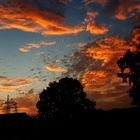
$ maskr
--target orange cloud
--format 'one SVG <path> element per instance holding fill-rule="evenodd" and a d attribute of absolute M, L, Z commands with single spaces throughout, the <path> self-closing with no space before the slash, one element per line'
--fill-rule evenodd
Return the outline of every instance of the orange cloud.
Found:
<path fill-rule="evenodd" d="M 39 33 L 45 35 L 53 35 L 72 34 L 76 34 L 83 31 L 85 29 L 81 26 L 75 27 L 68 26 L 63 24 L 63 23 L 65 19 L 63 16 L 55 12 L 44 10 L 39 9 L 39 8 L 30 2 L 28 1 L 25 2 L 17 0 L 15 1 L 9 1 L 9 3 L 6 3 L 2 5 L 0 5 L 0 14 L 1 12 L 0 19 L 0 29 L 16 29 L 28 32 L 34 32 Z M 26 50 L 22 50 L 25 52 L 26 52 Z"/>
<path fill-rule="evenodd" d="M 129 49 L 133 50 L 134 48 L 134 46 L 131 46 L 127 45 L 127 41 L 124 40 L 116 37 L 110 36 L 112 37 L 110 37 L 103 39 L 97 41 L 96 44 L 85 50 L 85 55 L 89 56 L 87 57 L 92 57 L 94 59 L 103 61 L 103 65 L 104 65 L 112 60 L 112 57 L 116 58 L 116 57 L 118 58 L 123 55 L 126 50 Z"/>
<path fill-rule="evenodd" d="M 15 78 L 3 77 L 4 78 L 0 77 L 0 91 L 5 92 L 12 92 L 21 87 L 25 87 L 31 85 L 32 83 L 33 82 L 37 80 L 36 78 L 17 78 L 13 79 Z"/>
<path fill-rule="evenodd" d="M 31 84 L 16 84 L 18 85 L 14 84 L 10 83 L 12 84 L 4 84 L 0 85 L 0 90 L 7 91 L 12 91 L 18 88 L 30 85 Z"/>
<path fill-rule="evenodd" d="M 106 27 L 108 26 L 98 24 L 97 22 L 93 21 L 91 22 L 89 22 L 87 26 L 87 29 L 86 30 L 90 32 L 91 34 L 100 35 L 105 34 L 110 30 Z"/>
<path fill-rule="evenodd" d="M 99 35 L 106 34 L 109 30 L 107 26 L 103 25 L 100 24 L 95 21 L 95 19 L 99 14 L 97 11 L 89 10 L 87 12 L 87 18 L 84 19 L 84 23 L 85 23 L 87 27 L 86 26 L 86 31 L 88 31 L 92 34 Z"/>
<path fill-rule="evenodd" d="M 84 73 L 81 77 L 81 81 L 83 84 L 86 90 L 90 92 L 98 92 L 104 94 L 108 93 L 119 92 L 117 88 L 116 87 L 121 84 L 122 87 L 121 90 L 123 89 L 126 90 L 125 85 L 122 84 L 121 79 L 117 77 L 117 73 L 119 72 L 119 69 L 117 65 L 117 60 L 129 49 L 135 50 L 134 46 L 130 46 L 125 40 L 114 37 L 107 37 L 109 38 L 102 39 L 96 42 L 97 43 L 93 45 L 83 51 L 83 52 L 85 56 L 97 61 L 100 61 L 101 63 L 100 67 L 97 69 L 95 68 L 89 71 Z"/>
<path fill-rule="evenodd" d="M 115 12 L 115 18 L 119 19 L 120 20 L 125 20 L 129 18 L 134 17 L 139 11 L 140 13 L 140 3 L 139 3 L 135 1 L 134 3 L 134 0 L 126 0 L 128 1 L 124 1 L 120 2 L 120 3 L 117 8 Z"/>
<path fill-rule="evenodd" d="M 58 27 L 48 27 L 48 30 L 45 30 L 41 33 L 44 35 L 60 35 L 67 34 L 65 35 L 70 34 L 75 34 L 79 33 L 83 31 L 85 31 L 85 27 L 83 26 L 77 26 L 73 27 L 61 26 L 62 27 L 56 26 Z"/>
<path fill-rule="evenodd" d="M 114 14 L 113 15 L 116 19 L 121 20 L 132 19 L 137 20 L 137 17 L 139 20 L 140 4 L 138 0 L 121 0 L 123 1 L 119 0 L 118 1 L 116 0 L 83 0 L 83 4 L 84 2 L 85 6 L 89 6 L 88 5 L 93 3 L 95 4 L 98 4 L 104 7 L 105 9 L 105 13 L 107 10 L 110 14 Z"/>
<path fill-rule="evenodd" d="M 128 40 L 122 39 L 118 37 L 112 36 L 107 37 L 88 44 L 86 46 L 79 50 L 77 50 L 69 56 L 67 72 L 63 74 L 65 75 L 63 76 L 70 76 L 75 78 L 75 77 L 79 79 L 83 85 L 86 92 L 87 92 L 90 99 L 96 100 L 97 104 L 97 108 L 108 109 L 116 108 L 121 107 L 130 107 L 131 105 L 131 99 L 128 94 L 129 87 L 130 88 L 131 88 L 128 83 L 123 83 L 121 78 L 117 77 L 117 74 L 120 70 L 118 66 L 117 67 L 117 62 L 122 55 L 129 49 L 133 51 L 135 51 L 136 50 L 135 45 L 132 41 L 132 39 L 136 40 L 136 43 L 139 39 L 138 35 L 139 35 L 140 31 L 139 28 L 135 27 L 131 34 L 132 35 L 130 39 L 131 40 Z"/>
<path fill-rule="evenodd" d="M 29 95 L 25 94 L 27 95 L 23 95 L 21 96 L 16 98 L 18 112 L 25 112 L 30 115 L 34 115 L 37 114 L 36 104 L 38 100 L 38 94 L 33 94 Z"/>
<path fill-rule="evenodd" d="M 140 26 L 136 26 L 131 33 L 131 39 L 133 43 L 137 45 L 140 44 Z"/>
<path fill-rule="evenodd" d="M 27 44 L 25 47 L 19 48 L 19 51 L 23 53 L 27 53 L 28 52 L 32 49 L 38 49 L 45 46 L 50 46 L 56 44 L 56 42 L 47 42 L 43 41 L 39 43 L 37 43 Z"/>
<path fill-rule="evenodd" d="M 6 76 L 0 76 L 0 83 L 2 82 L 6 82 L 10 79 Z"/>
<path fill-rule="evenodd" d="M 57 72 L 65 72 L 66 70 L 64 68 L 50 65 L 46 65 L 45 67 L 48 71 Z"/>
<path fill-rule="evenodd" d="M 108 79 L 105 79 L 107 77 L 107 73 L 103 72 L 105 71 L 98 71 L 94 70 L 96 71 L 90 71 L 83 74 L 81 78 L 81 81 L 85 88 L 88 92 L 92 92 L 94 89 L 94 92 L 100 92 L 100 94 L 104 94 L 109 87 L 110 87 L 110 91 L 111 89 L 111 87 L 106 85 L 106 81 L 107 83 Z M 105 80 L 103 81 L 104 78 Z"/>

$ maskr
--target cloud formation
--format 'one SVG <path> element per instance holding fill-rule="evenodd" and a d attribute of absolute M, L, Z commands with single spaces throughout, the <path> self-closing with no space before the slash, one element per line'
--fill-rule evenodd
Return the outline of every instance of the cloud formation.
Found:
<path fill-rule="evenodd" d="M 127 20 L 127 19 L 140 21 L 140 1 L 138 0 L 83 0 L 84 5 L 87 6 L 91 4 L 98 4 L 102 6 L 103 8 L 104 15 L 107 11 L 108 14 L 113 16 L 115 18 L 119 20 Z"/>
<path fill-rule="evenodd" d="M 125 20 L 129 18 L 133 17 L 137 14 L 138 14 L 139 11 L 140 13 L 140 2 L 139 4 L 138 0 L 127 0 L 123 1 L 119 1 L 118 6 L 116 9 L 115 14 L 115 18 L 116 18 L 120 20 Z"/>
<path fill-rule="evenodd" d="M 28 95 L 30 94 L 26 95 L 28 94 L 24 95 L 21 96 L 16 98 L 18 112 L 25 112 L 30 115 L 36 115 L 37 113 L 36 104 L 38 100 L 38 94 L 34 94 Z"/>
<path fill-rule="evenodd" d="M 87 29 L 86 30 L 90 32 L 91 34 L 100 35 L 105 34 L 110 30 L 106 27 L 108 26 L 98 24 L 97 22 L 93 21 L 91 22 L 89 22 L 87 26 Z"/>
<path fill-rule="evenodd" d="M 108 27 L 102 24 L 100 24 L 96 21 L 95 20 L 95 19 L 99 14 L 97 11 L 89 10 L 87 12 L 87 18 L 84 19 L 84 21 L 86 25 L 86 31 L 88 31 L 92 34 L 97 35 L 101 35 L 105 34 L 109 31 Z"/>
<path fill-rule="evenodd" d="M 94 68 L 94 69 L 84 73 L 81 77 L 81 80 L 84 85 L 85 89 L 88 91 L 92 91 L 99 92 L 102 94 L 103 94 L 111 92 L 118 92 L 118 89 L 117 91 L 116 87 L 121 84 L 121 79 L 117 78 L 117 73 L 119 70 L 119 69 L 116 64 L 118 59 L 129 49 L 133 49 L 133 46 L 128 45 L 127 41 L 114 37 L 107 37 L 109 38 L 102 39 L 98 41 L 97 41 L 95 45 L 91 45 L 89 48 L 85 49 L 83 53 L 88 57 L 89 57 L 94 60 L 102 62 L 99 68 L 98 69 Z M 122 85 L 122 89 L 124 88 Z"/>
<path fill-rule="evenodd" d="M 24 47 L 20 48 L 19 49 L 20 52 L 25 53 L 29 52 L 31 49 L 37 49 L 41 48 L 45 46 L 51 46 L 56 44 L 56 42 L 51 42 L 43 41 L 39 43 L 34 43 L 28 44 Z"/>
<path fill-rule="evenodd" d="M 140 26 L 135 26 L 131 33 L 131 41 L 136 45 L 140 44 Z"/>
<path fill-rule="evenodd" d="M 66 25 L 63 23 L 65 20 L 64 16 L 57 11 L 57 12 L 53 10 L 49 10 L 44 8 L 41 9 L 36 3 L 36 1 L 30 0 L 31 1 L 25 0 L 26 1 L 20 0 L 12 0 L 10 1 L 5 1 L 4 3 L 0 4 L 0 14 L 1 12 L 0 19 L 0 28 L 1 30 L 8 29 L 16 29 L 28 32 L 34 32 L 39 33 L 43 35 L 53 35 L 72 34 L 76 34 L 83 31 L 84 29 L 84 27 L 82 26 L 78 26 L 74 27 Z M 46 6 L 47 4 L 49 5 L 47 1 Z"/>
<path fill-rule="evenodd" d="M 67 70 L 61 67 L 50 65 L 46 65 L 45 67 L 48 71 L 57 72 L 65 72 Z"/>
<path fill-rule="evenodd" d="M 93 96 L 93 99 L 97 99 L 98 101 L 98 107 L 106 108 L 107 109 L 112 108 L 111 103 L 113 107 L 120 107 L 122 104 L 122 107 L 126 107 L 130 106 L 131 99 L 129 97 L 127 93 L 130 87 L 128 84 L 122 82 L 122 78 L 121 80 L 118 76 L 117 78 L 117 73 L 120 71 L 118 66 L 117 65 L 117 60 L 129 49 L 133 51 L 136 49 L 135 45 L 137 45 L 132 42 L 132 39 L 138 40 L 140 33 L 139 28 L 135 27 L 132 32 L 130 40 L 121 39 L 121 38 L 113 36 L 105 37 L 107 38 L 100 39 L 92 43 L 86 45 L 83 49 L 79 50 L 78 50 L 69 57 L 69 63 L 68 61 L 69 66 L 67 71 L 64 76 L 70 75 L 68 76 L 70 76 L 79 78 L 90 98 Z M 118 102 L 118 103 L 115 103 L 114 100 Z M 121 100 L 119 103 L 119 98 Z M 104 97 L 102 98 L 99 97 Z M 105 100 L 102 99 L 104 98 Z"/>
<path fill-rule="evenodd" d="M 4 76 L 0 76 L 0 91 L 5 92 L 12 92 L 21 87 L 25 87 L 31 85 L 35 80 L 36 82 L 37 78 L 13 78 Z"/>

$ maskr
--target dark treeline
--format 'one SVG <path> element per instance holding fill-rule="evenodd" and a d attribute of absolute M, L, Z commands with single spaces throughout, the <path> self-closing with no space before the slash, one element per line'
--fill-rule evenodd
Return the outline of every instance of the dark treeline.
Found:
<path fill-rule="evenodd" d="M 61 119 L 54 119 L 48 120 L 32 118 L 29 117 L 25 114 L 21 114 L 21 117 L 19 114 L 15 114 L 12 116 L 6 118 L 0 119 L 0 139 L 7 140 L 36 140 L 34 139 L 40 140 L 44 140 L 56 138 L 61 139 L 59 138 L 72 139 L 77 138 L 81 138 L 85 137 L 87 139 L 91 139 L 89 138 L 95 139 L 96 137 L 100 139 L 100 138 L 104 137 L 105 139 L 110 138 L 118 138 L 126 136 L 132 136 L 135 140 L 135 136 L 139 136 L 140 116 L 140 112 L 139 108 L 134 108 L 130 109 L 117 109 L 109 111 L 106 111 L 98 110 L 93 113 L 90 113 L 90 116 L 83 117 L 72 119 L 63 120 Z"/>
<path fill-rule="evenodd" d="M 56 81 L 49 84 L 49 86 L 40 93 L 39 100 L 36 105 L 38 112 L 37 116 L 33 117 L 29 117 L 28 115 L 24 114 L 14 114 L 0 115 L 0 128 L 1 136 L 0 138 L 4 137 L 3 139 L 15 140 L 46 139 L 50 136 L 52 138 L 57 135 L 57 136 L 67 134 L 66 139 L 76 133 L 79 137 L 85 135 L 91 136 L 95 135 L 99 132 L 101 133 L 105 131 L 114 132 L 117 136 L 118 132 L 123 132 L 128 129 L 127 135 L 132 134 L 128 132 L 140 126 L 140 91 L 140 45 L 138 45 L 136 51 L 132 53 L 129 49 L 118 61 L 118 65 L 121 72 L 117 75 L 123 79 L 123 82 L 129 82 L 132 87 L 128 93 L 133 100 L 132 104 L 136 107 L 125 109 L 116 109 L 108 111 L 98 110 L 96 108 L 96 102 L 90 100 L 85 92 L 83 87 L 80 82 L 76 79 L 70 78 L 63 78 L 56 82 Z M 125 73 L 125 69 L 130 69 L 128 70 Z M 100 137 L 100 135 L 97 136 Z"/>

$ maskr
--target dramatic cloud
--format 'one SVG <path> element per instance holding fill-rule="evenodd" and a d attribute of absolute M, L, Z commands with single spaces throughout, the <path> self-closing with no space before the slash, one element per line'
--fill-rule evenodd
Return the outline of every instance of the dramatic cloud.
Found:
<path fill-rule="evenodd" d="M 50 65 L 46 65 L 45 67 L 48 71 L 57 72 L 65 72 L 66 70 L 64 68 Z"/>
<path fill-rule="evenodd" d="M 42 34 L 45 35 L 58 35 L 71 34 L 75 34 L 79 33 L 83 31 L 85 31 L 85 27 L 83 26 L 77 26 L 73 27 L 61 26 L 62 27 L 57 26 L 56 27 L 52 27 L 48 28 L 50 30 L 43 31 Z"/>
<path fill-rule="evenodd" d="M 34 43 L 28 44 L 24 47 L 20 48 L 19 49 L 20 52 L 25 53 L 29 52 L 31 49 L 38 49 L 45 46 L 51 46 L 57 43 L 55 42 L 47 42 L 43 41 L 39 43 Z"/>
<path fill-rule="evenodd" d="M 5 92 L 12 92 L 21 87 L 25 87 L 30 85 L 35 81 L 38 79 L 34 78 L 11 78 L 3 76 L 1 76 L 0 79 L 0 91 Z"/>
<path fill-rule="evenodd" d="M 140 44 L 140 26 L 136 26 L 131 33 L 132 42 L 136 44 L 136 45 Z"/>
<path fill-rule="evenodd" d="M 105 25 L 101 25 L 94 21 L 90 22 L 87 26 L 87 31 L 88 31 L 92 34 L 99 35 L 106 34 L 109 30 Z"/>
<path fill-rule="evenodd" d="M 136 26 L 132 32 L 130 38 L 128 33 L 132 27 L 139 24 L 140 20 L 140 0 L 83 0 L 79 1 L 69 0 L 0 0 L 0 30 L 3 35 L 2 37 L 0 62 L 1 62 L 0 91 L 1 99 L 5 98 L 8 93 L 11 97 L 17 97 L 16 100 L 18 104 L 18 112 L 25 112 L 33 114 L 36 113 L 35 105 L 38 99 L 38 91 L 40 91 L 50 82 L 66 76 L 78 78 L 81 82 L 90 99 L 96 100 L 97 104 L 97 108 L 109 109 L 117 107 L 130 107 L 131 100 L 127 92 L 130 87 L 127 83 L 123 83 L 121 78 L 117 78 L 117 73 L 121 71 L 116 64 L 118 59 L 129 49 L 134 50 L 134 47 L 140 43 L 140 26 Z M 39 50 L 35 59 L 29 54 L 28 56 L 30 61 L 24 63 L 26 68 L 21 70 L 23 75 L 32 75 L 37 78 L 15 78 L 4 76 L 2 75 L 17 75 L 15 68 L 20 72 L 18 60 L 21 60 L 19 53 L 16 56 L 15 52 L 11 52 L 11 49 L 17 48 L 21 40 L 17 40 L 18 44 L 13 38 L 22 33 L 10 29 L 14 29 L 22 31 L 35 33 L 28 37 L 22 34 L 23 42 L 26 40 L 31 41 L 28 45 L 26 41 L 23 46 L 19 46 L 19 51 L 22 53 L 27 53 L 33 50 Z M 38 48 L 55 45 L 57 43 L 44 41 L 40 42 L 31 42 L 33 38 L 40 38 L 36 33 L 45 36 L 49 39 L 57 40 L 59 46 L 61 46 L 60 51 L 55 47 L 50 47 L 47 52 L 46 52 Z M 14 59 L 17 64 L 17 66 L 12 64 Z M 49 35 L 64 35 L 62 36 L 51 36 Z M 11 30 L 9 31 L 1 31 L 1 30 Z M 77 35 L 72 37 L 71 34 Z M 12 38 L 9 36 L 14 34 Z M 114 32 L 116 36 L 112 36 Z M 10 42 L 11 47 L 8 46 Z M 73 50 L 77 47 L 76 51 Z M 67 57 L 70 52 L 71 54 Z"/>
<path fill-rule="evenodd" d="M 120 1 L 117 8 L 116 9 L 115 13 L 115 17 L 120 20 L 125 20 L 129 18 L 133 17 L 139 13 L 140 11 L 140 3 L 136 0 L 127 0 L 123 1 Z"/>
<path fill-rule="evenodd" d="M 138 39 L 137 37 L 139 33 L 139 29 L 138 28 L 134 28 L 132 32 L 132 38 L 129 40 L 125 40 L 117 37 L 111 36 L 96 41 L 87 45 L 82 49 L 77 51 L 70 56 L 68 64 L 68 70 L 64 75 L 64 76 L 68 75 L 70 76 L 79 78 L 90 98 L 97 99 L 97 107 L 101 107 L 107 109 L 111 108 L 114 107 L 120 107 L 122 104 L 122 107 L 126 107 L 130 106 L 131 99 L 129 97 L 127 93 L 130 87 L 127 83 L 123 83 L 121 78 L 117 77 L 117 73 L 120 71 L 117 65 L 117 60 L 129 49 L 133 51 L 135 51 L 135 45 L 131 40 L 136 37 Z M 118 100 L 120 99 L 121 101 Z M 111 106 L 112 103 L 112 107 Z"/>
<path fill-rule="evenodd" d="M 133 20 L 131 19 L 139 20 L 140 18 L 139 19 L 140 11 L 140 1 L 138 0 L 107 0 L 103 1 L 103 2 L 99 0 L 98 5 L 99 3 L 102 7 L 103 5 L 103 13 L 106 14 L 106 12 L 110 15 L 111 15 L 117 19 L 120 20 L 124 20 L 128 19 Z M 98 3 L 94 1 L 91 3 L 95 2 L 93 3 Z"/>
<path fill-rule="evenodd" d="M 43 8 L 41 9 L 36 3 L 36 1 L 30 0 L 32 1 L 24 0 L 26 1 L 18 0 L 12 0 L 8 2 L 6 0 L 4 3 L 0 4 L 0 11 L 1 15 L 0 16 L 0 29 L 17 29 L 28 32 L 34 32 L 39 33 L 45 35 L 53 35 L 72 34 L 76 34 L 84 30 L 84 27 L 80 26 L 73 27 L 65 25 L 63 23 L 65 20 L 64 16 L 62 15 L 58 12 L 51 10 L 50 10 Z M 46 5 L 49 3 L 46 1 L 47 2 Z"/>
<path fill-rule="evenodd" d="M 121 79 L 117 78 L 117 72 L 119 72 L 119 69 L 116 64 L 118 59 L 129 49 L 133 49 L 133 46 L 130 46 L 125 40 L 114 37 L 107 37 L 109 38 L 102 39 L 98 41 L 97 41 L 95 45 L 91 45 L 89 48 L 85 49 L 83 53 L 88 57 L 89 57 L 94 60 L 102 62 L 99 68 L 97 69 L 95 68 L 91 71 L 89 71 L 83 74 L 81 78 L 81 80 L 84 85 L 86 90 L 91 91 L 101 92 L 103 94 L 111 92 L 117 92 L 119 91 L 115 88 L 120 84 L 121 84 Z M 123 85 L 122 84 L 122 89 L 125 89 Z"/>
<path fill-rule="evenodd" d="M 84 19 L 85 24 L 87 25 L 86 30 L 90 32 L 92 34 L 99 35 L 106 34 L 109 30 L 107 26 L 100 24 L 99 23 L 95 21 L 95 19 L 99 14 L 97 11 L 89 10 L 87 12 L 87 18 Z"/>
<path fill-rule="evenodd" d="M 140 1 L 138 0 L 83 0 L 83 2 L 86 6 L 93 3 L 96 4 L 98 4 L 102 6 L 103 8 L 105 14 L 106 12 L 110 14 L 114 17 L 119 20 L 124 20 L 128 19 L 140 21 Z"/>

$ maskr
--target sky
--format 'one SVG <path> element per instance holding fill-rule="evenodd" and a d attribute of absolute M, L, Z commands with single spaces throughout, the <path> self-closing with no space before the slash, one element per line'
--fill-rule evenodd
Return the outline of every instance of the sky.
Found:
<path fill-rule="evenodd" d="M 83 86 L 89 98 L 95 100 L 98 109 L 104 109 L 106 110 L 116 108 L 124 108 L 131 107 L 131 99 L 128 95 L 128 91 L 130 87 L 127 83 L 123 84 L 121 79 L 116 76 L 119 71 L 117 64 L 117 61 L 128 49 L 135 50 L 136 45 L 140 43 L 140 0 L 0 0 L 0 113 L 5 113 L 5 101 L 8 94 L 11 100 L 16 100 L 19 112 L 25 112 L 29 114 L 36 114 L 36 109 L 35 105 L 38 100 L 38 96 L 41 91 L 49 85 L 47 84 L 66 76 L 79 79 Z"/>

